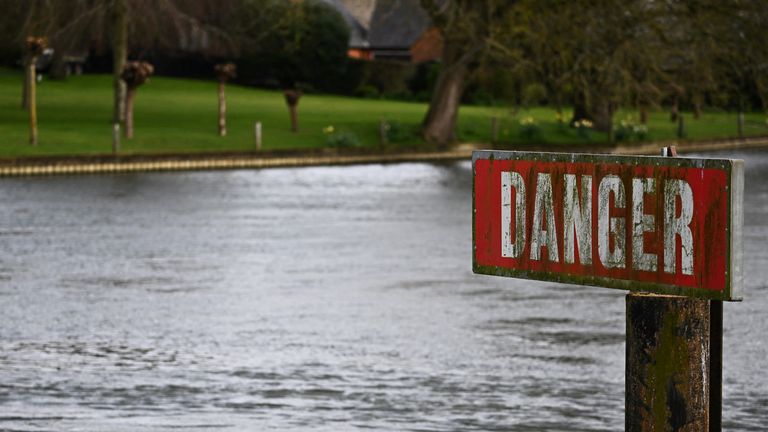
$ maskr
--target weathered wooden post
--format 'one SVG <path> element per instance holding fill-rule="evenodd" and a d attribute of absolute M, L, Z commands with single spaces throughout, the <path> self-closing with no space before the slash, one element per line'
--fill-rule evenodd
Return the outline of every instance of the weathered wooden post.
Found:
<path fill-rule="evenodd" d="M 262 124 L 260 121 L 256 121 L 254 125 L 254 133 L 255 147 L 257 151 L 261 150 L 262 144 Z"/>
<path fill-rule="evenodd" d="M 120 149 L 120 123 L 113 123 L 112 132 L 112 150 L 114 155 L 117 155 Z"/>
<path fill-rule="evenodd" d="M 721 427 L 722 300 L 741 301 L 741 229 L 743 217 L 743 161 L 734 160 L 489 151 L 473 152 L 473 267 L 474 273 L 626 289 L 633 292 L 626 297 L 627 314 L 625 427 L 627 431 L 719 431 Z M 674 148 L 665 148 L 663 156 L 674 156 Z"/>
<path fill-rule="evenodd" d="M 629 293 L 626 298 L 626 355 L 625 432 L 658 431 L 709 431 L 709 394 L 710 390 L 708 380 L 710 369 L 710 314 L 708 300 L 638 293 Z"/>
<path fill-rule="evenodd" d="M 389 133 L 389 129 L 390 127 L 386 120 L 382 118 L 380 121 L 379 125 L 380 147 L 383 147 L 387 145 L 389 141 L 388 137 Z"/>

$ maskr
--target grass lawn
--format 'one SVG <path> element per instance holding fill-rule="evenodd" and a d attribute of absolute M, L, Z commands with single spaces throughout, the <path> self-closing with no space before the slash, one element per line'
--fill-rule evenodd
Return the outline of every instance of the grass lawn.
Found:
<path fill-rule="evenodd" d="M 217 136 L 217 99 L 215 82 L 155 77 L 137 91 L 135 117 L 135 139 L 122 142 L 122 153 L 225 151 L 248 151 L 254 148 L 253 130 L 255 120 L 263 123 L 263 150 L 321 148 L 327 145 L 327 136 L 322 129 L 333 125 L 335 132 L 350 132 L 356 136 L 362 146 L 375 148 L 379 146 L 379 121 L 383 119 L 396 124 L 403 133 L 399 142 L 390 144 L 390 148 L 426 146 L 414 134 L 426 110 L 426 104 L 380 100 L 369 100 L 327 95 L 304 95 L 299 104 L 300 133 L 290 133 L 288 112 L 281 92 L 228 85 L 228 136 L 223 138 Z M 28 146 L 27 114 L 20 107 L 21 71 L 0 69 L 0 157 L 43 155 L 104 154 L 111 152 L 111 75 L 93 75 L 72 77 L 65 81 L 42 80 L 38 85 L 39 146 Z M 604 134 L 592 133 L 585 137 L 572 128 L 559 125 L 551 108 L 536 108 L 512 113 L 512 109 L 466 106 L 460 110 L 459 139 L 466 142 L 489 142 L 491 138 L 491 116 L 500 117 L 499 140 L 511 146 L 521 143 L 546 143 L 561 147 L 608 140 Z M 706 113 L 697 121 L 686 113 L 688 139 L 698 139 L 736 136 L 736 115 L 732 113 Z M 676 128 L 663 111 L 651 114 L 647 140 L 674 139 Z M 768 134 L 764 114 L 747 114 L 745 133 L 749 135 Z M 529 116 L 535 118 L 539 131 L 533 137 L 523 138 L 519 120 Z M 625 118 L 628 113 L 618 113 L 615 121 Z"/>

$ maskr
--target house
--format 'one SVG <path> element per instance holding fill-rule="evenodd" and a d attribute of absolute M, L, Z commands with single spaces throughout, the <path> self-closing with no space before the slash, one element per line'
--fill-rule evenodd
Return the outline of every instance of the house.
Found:
<path fill-rule="evenodd" d="M 418 0 L 324 0 L 342 14 L 350 29 L 350 37 L 348 53 L 349 57 L 364 60 L 384 60 L 414 63 L 419 63 L 440 60 L 443 49 L 443 38 L 438 29 L 432 25 L 426 12 L 422 9 Z"/>

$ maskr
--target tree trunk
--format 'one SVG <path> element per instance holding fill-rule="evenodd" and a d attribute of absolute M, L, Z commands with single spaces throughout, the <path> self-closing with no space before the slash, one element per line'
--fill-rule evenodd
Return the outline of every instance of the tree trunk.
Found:
<path fill-rule="evenodd" d="M 28 95 L 28 108 L 29 116 L 30 138 L 29 138 L 31 146 L 37 146 L 38 140 L 37 115 L 36 96 L 36 57 L 32 56 L 27 67 Z"/>
<path fill-rule="evenodd" d="M 132 139 L 134 136 L 134 101 L 136 93 L 136 87 L 129 87 L 127 90 L 125 100 L 125 135 L 126 139 Z"/>
<path fill-rule="evenodd" d="M 609 101 L 596 101 L 594 108 L 591 110 L 595 130 L 611 134 L 612 129 L 613 107 Z"/>
<path fill-rule="evenodd" d="M 226 125 L 226 109 L 227 111 L 226 103 L 225 84 L 222 80 L 218 84 L 218 100 L 219 104 L 218 117 L 218 123 L 219 135 L 222 137 L 226 136 L 227 132 Z"/>
<path fill-rule="evenodd" d="M 693 118 L 697 120 L 701 117 L 702 105 L 703 96 L 695 95 L 693 98 Z"/>
<path fill-rule="evenodd" d="M 639 120 L 641 124 L 646 125 L 648 121 L 648 108 L 645 106 L 641 106 L 639 110 Z"/>
<path fill-rule="evenodd" d="M 459 106 L 464 86 L 464 81 L 468 71 L 468 61 L 459 61 L 446 65 L 439 75 L 433 93 L 428 111 L 423 122 L 422 135 L 426 141 L 438 144 L 442 147 L 456 141 L 456 122 L 458 115 Z"/>
<path fill-rule="evenodd" d="M 670 121 L 675 122 L 677 121 L 677 119 L 679 112 L 678 97 L 674 97 L 672 105 L 670 111 Z"/>
<path fill-rule="evenodd" d="M 297 108 L 302 92 L 298 90 L 289 88 L 289 89 L 284 90 L 284 97 L 289 110 L 290 119 L 291 125 L 291 131 L 297 134 L 298 130 L 298 117 Z"/>
<path fill-rule="evenodd" d="M 298 132 L 298 118 L 297 109 L 296 105 L 289 105 L 289 110 L 291 126 L 291 130 L 294 134 Z"/>
<path fill-rule="evenodd" d="M 123 69 L 127 60 L 127 4 L 126 0 L 113 0 L 112 9 L 113 41 L 113 80 L 114 92 L 113 115 L 113 123 L 121 123 L 125 118 L 124 108 L 126 104 L 126 87 L 121 77 Z"/>
<path fill-rule="evenodd" d="M 592 120 L 591 116 L 590 116 L 586 101 L 586 96 L 581 92 L 576 92 L 574 99 L 574 103 L 573 114 L 571 121 L 571 123 L 584 119 Z"/>
<path fill-rule="evenodd" d="M 612 121 L 615 108 L 611 102 L 593 94 L 587 95 L 582 92 L 577 92 L 574 99 L 574 107 L 572 123 L 581 120 L 588 120 L 592 122 L 594 130 L 602 132 L 611 133 L 613 126 Z M 590 103 L 587 102 L 589 99 Z"/>

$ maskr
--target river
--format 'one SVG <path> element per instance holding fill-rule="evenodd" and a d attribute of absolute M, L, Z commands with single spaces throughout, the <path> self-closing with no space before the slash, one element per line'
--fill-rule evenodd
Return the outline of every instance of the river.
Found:
<path fill-rule="evenodd" d="M 624 291 L 480 276 L 471 273 L 471 167 L 467 161 L 447 164 L 407 164 L 287 169 L 0 179 L 0 431 L 99 431 L 234 430 L 331 431 L 363 429 L 389 431 L 509 430 L 514 431 L 614 431 L 623 429 L 624 389 Z M 746 160 L 745 237 L 745 301 L 725 304 L 724 385 L 724 430 L 763 431 L 768 420 L 768 152 L 717 154 Z"/>

